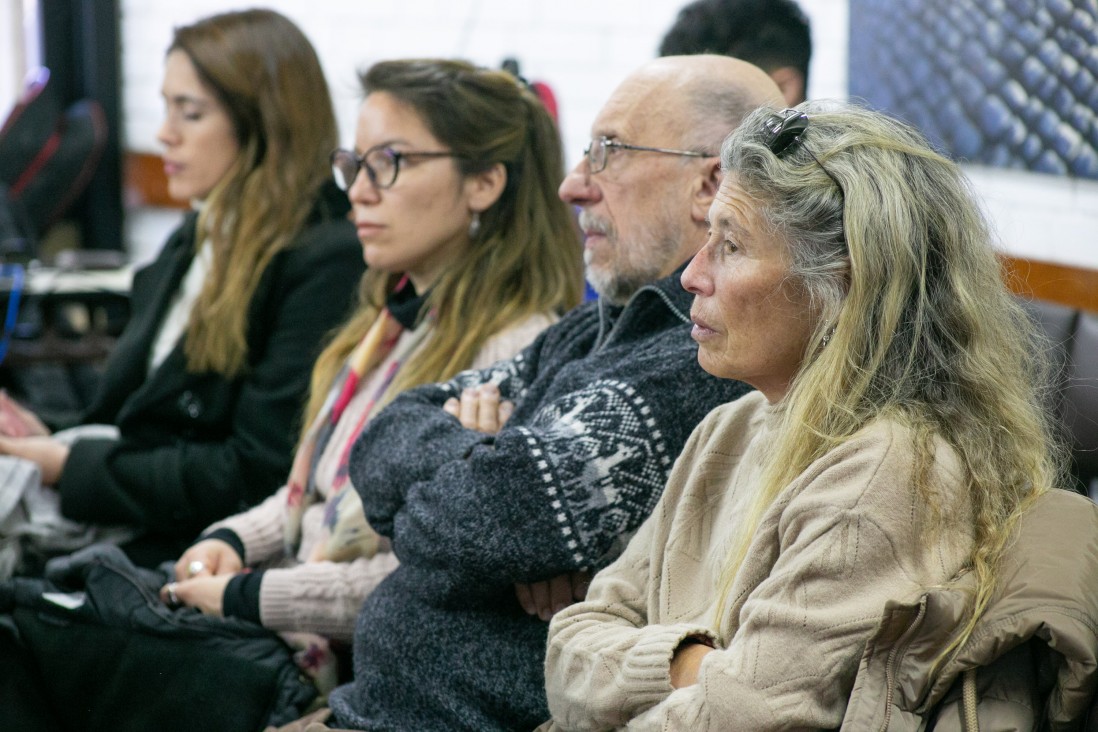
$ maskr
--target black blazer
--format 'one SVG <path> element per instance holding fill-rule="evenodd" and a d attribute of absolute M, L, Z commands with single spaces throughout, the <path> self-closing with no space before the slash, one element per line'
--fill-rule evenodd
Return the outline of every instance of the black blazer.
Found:
<path fill-rule="evenodd" d="M 82 422 L 114 424 L 120 427 L 121 439 L 82 439 L 74 443 L 58 484 L 63 515 L 79 522 L 129 525 L 146 531 L 141 545 L 161 548 L 134 556 L 146 564 L 172 557 L 210 523 L 254 505 L 279 488 L 289 471 L 311 370 L 325 337 L 350 314 L 364 266 L 361 247 L 346 216 L 349 206 L 345 195 L 332 185 L 325 188 L 309 222 L 294 244 L 276 255 L 264 273 L 249 307 L 248 366 L 244 374 L 230 380 L 218 374 L 188 372 L 181 342 L 152 374 L 147 373 L 148 357 L 158 326 L 195 253 L 195 215 L 190 213 L 153 263 L 135 274 L 131 295 L 132 317 L 109 358 L 99 390 Z"/>

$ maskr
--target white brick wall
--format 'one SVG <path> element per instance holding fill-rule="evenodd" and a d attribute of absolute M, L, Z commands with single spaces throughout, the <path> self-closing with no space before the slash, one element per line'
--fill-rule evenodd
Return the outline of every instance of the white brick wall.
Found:
<path fill-rule="evenodd" d="M 11 0 L 0 0 L 0 48 L 11 49 L 5 53 L 0 53 L 0 110 L 7 110 L 18 97 L 22 89 L 22 82 L 27 68 L 24 49 L 21 6 Z M 4 117 L 0 117 L 1 124 Z"/>
<path fill-rule="evenodd" d="M 379 59 L 405 56 L 456 56 L 494 67 L 507 55 L 519 57 L 526 77 L 549 83 L 560 103 L 562 129 L 569 165 L 575 162 L 586 141 L 590 123 L 605 97 L 627 73 L 654 55 L 662 35 L 685 0 L 363 0 L 266 0 L 266 4 L 294 19 L 317 46 L 335 98 L 343 139 L 350 142 L 358 99 L 355 71 Z M 1016 255 L 1098 269 L 1098 182 L 1066 180 L 1016 172 L 972 170 L 973 177 L 1000 232 L 1006 250 Z M 122 25 L 125 143 L 131 150 L 158 151 L 155 134 L 160 118 L 159 84 L 162 59 L 173 26 L 237 5 L 213 0 L 121 0 Z M 815 49 L 809 93 L 814 97 L 845 97 L 848 0 L 800 0 L 812 20 Z M 133 216 L 128 238 L 135 253 L 148 252 L 162 240 L 163 216 L 149 226 L 147 217 Z"/>

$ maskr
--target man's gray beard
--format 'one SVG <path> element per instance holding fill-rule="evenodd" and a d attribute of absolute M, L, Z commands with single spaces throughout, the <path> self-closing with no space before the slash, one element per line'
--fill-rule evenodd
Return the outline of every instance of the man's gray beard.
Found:
<path fill-rule="evenodd" d="M 605 267 L 595 272 L 587 261 L 590 257 L 590 251 L 584 251 L 585 271 L 587 280 L 600 297 L 615 305 L 624 305 L 639 289 L 660 279 L 663 270 L 677 250 L 677 243 L 670 240 L 653 240 L 648 242 L 645 256 L 641 262 L 630 261 L 623 272 L 620 259 L 621 249 L 616 247 L 614 252 L 619 254 L 619 259 L 613 263 L 619 265 L 610 272 Z"/>
<path fill-rule="evenodd" d="M 602 269 L 595 271 L 586 262 L 589 257 L 589 252 L 585 252 L 585 274 L 587 281 L 600 298 L 616 305 L 625 305 L 635 292 L 648 283 L 645 279 L 638 282 L 636 277 L 627 277 L 620 273 Z"/>
<path fill-rule="evenodd" d="M 639 289 L 660 279 L 663 270 L 678 250 L 679 243 L 669 235 L 667 223 L 669 216 L 655 218 L 653 230 L 648 232 L 647 240 L 641 244 L 640 255 L 623 247 L 615 229 L 602 220 L 584 211 L 580 215 L 580 224 L 585 231 L 592 230 L 602 233 L 606 237 L 612 253 L 612 268 L 603 267 L 598 271 L 593 270 L 589 262 L 593 252 L 586 249 L 584 253 L 586 279 L 600 297 L 613 304 L 624 305 Z"/>
<path fill-rule="evenodd" d="M 602 234 L 607 240 L 613 255 L 610 268 L 604 267 L 598 270 L 593 269 L 590 263 L 593 253 L 589 250 L 584 250 L 585 277 L 594 291 L 603 299 L 613 304 L 624 305 L 629 299 L 645 282 L 636 282 L 636 277 L 620 272 L 622 251 L 616 232 L 608 223 L 586 211 L 581 211 L 579 218 L 580 227 L 585 231 L 592 230 Z"/>

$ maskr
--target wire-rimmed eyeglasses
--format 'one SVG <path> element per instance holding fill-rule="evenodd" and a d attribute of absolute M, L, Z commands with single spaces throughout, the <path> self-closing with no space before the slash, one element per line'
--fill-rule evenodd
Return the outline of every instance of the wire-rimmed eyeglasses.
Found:
<path fill-rule="evenodd" d="M 375 188 L 386 189 L 394 185 L 399 174 L 402 160 L 411 160 L 417 158 L 436 158 L 449 157 L 460 158 L 461 156 L 449 151 L 410 151 L 396 150 L 387 145 L 380 145 L 369 149 L 361 157 L 351 150 L 337 149 L 331 153 L 330 160 L 335 181 L 342 190 L 349 190 L 361 169 L 365 170 L 370 181 Z"/>
<path fill-rule="evenodd" d="M 676 149 L 636 145 L 627 143 L 605 136 L 600 136 L 591 140 L 583 151 L 588 164 L 588 172 L 593 175 L 598 173 L 605 169 L 611 152 L 619 150 L 640 151 L 690 157 L 712 157 L 709 153 Z"/>
<path fill-rule="evenodd" d="M 798 109 L 788 108 L 778 113 L 770 115 L 764 119 L 763 124 L 766 131 L 763 142 L 776 157 L 783 158 L 792 148 L 795 143 L 799 144 L 834 183 L 845 200 L 845 192 L 841 184 L 821 162 L 811 150 L 805 145 L 801 135 L 807 129 L 810 121 L 808 115 Z"/>

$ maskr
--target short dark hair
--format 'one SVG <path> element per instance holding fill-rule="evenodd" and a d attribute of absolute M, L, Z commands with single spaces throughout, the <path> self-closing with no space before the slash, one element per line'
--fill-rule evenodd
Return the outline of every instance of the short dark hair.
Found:
<path fill-rule="evenodd" d="M 794 0 L 696 0 L 681 9 L 676 20 L 662 40 L 659 49 L 659 56 L 711 53 L 735 57 L 756 65 L 768 73 L 785 66 L 793 67 L 801 72 L 807 89 L 811 44 L 809 20 Z"/>

